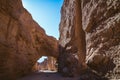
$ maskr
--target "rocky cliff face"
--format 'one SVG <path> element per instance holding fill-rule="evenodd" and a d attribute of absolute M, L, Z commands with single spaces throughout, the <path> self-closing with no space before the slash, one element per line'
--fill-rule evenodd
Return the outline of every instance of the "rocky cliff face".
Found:
<path fill-rule="evenodd" d="M 73 75 L 79 73 L 83 70 L 86 65 L 84 63 L 86 62 L 89 68 L 96 71 L 98 74 L 103 76 L 103 75 L 111 79 L 120 79 L 120 33 L 120 1 L 118 0 L 64 0 L 64 3 L 61 12 L 62 16 L 60 26 L 60 39 L 59 43 L 60 45 L 60 49 L 59 64 L 60 72 L 63 74 L 67 73 L 67 75 Z M 86 56 L 86 60 L 85 58 Z"/>
<path fill-rule="evenodd" d="M 107 76 L 108 76 L 113 79 L 120 79 L 120 44 L 120 1 L 118 0 L 107 0 L 101 1 L 103 0 L 96 0 L 98 1 L 93 0 L 87 1 L 88 0 L 83 0 L 82 3 L 82 19 L 83 29 L 85 30 L 86 34 L 86 41 L 87 47 L 86 45 L 87 51 L 87 62 L 90 67 L 95 70 L 102 74 L 106 74 L 107 72 Z"/>
<path fill-rule="evenodd" d="M 29 13 L 24 9 L 22 5 L 21 0 L 0 0 L 0 79 L 3 80 L 13 80 L 15 77 L 23 75 L 28 73 L 31 71 L 33 66 L 41 56 L 50 56 L 57 57 L 58 55 L 58 44 L 56 39 L 52 37 L 46 35 L 44 30 L 34 21 Z"/>
<path fill-rule="evenodd" d="M 63 5 L 62 8 L 61 12 L 62 16 L 60 26 L 60 38 L 59 45 L 60 43 L 59 49 L 60 47 L 60 53 L 58 61 L 59 65 L 58 63 L 59 67 L 58 65 L 59 72 L 63 73 L 64 75 L 71 76 L 75 76 L 83 72 L 83 70 L 87 68 L 86 63 L 85 65 L 86 49 L 85 33 L 82 28 L 82 18 L 81 13 L 82 15 L 81 9 L 81 5 L 79 4 L 81 4 L 80 0 L 65 0 Z"/>

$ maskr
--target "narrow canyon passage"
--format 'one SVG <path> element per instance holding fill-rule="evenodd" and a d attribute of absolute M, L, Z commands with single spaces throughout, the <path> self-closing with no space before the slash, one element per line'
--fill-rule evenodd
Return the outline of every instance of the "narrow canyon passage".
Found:
<path fill-rule="evenodd" d="M 61 18 L 59 28 L 60 35 L 58 40 L 52 36 L 48 36 L 43 28 L 36 22 L 34 20 L 31 14 L 24 8 L 21 0 L 0 0 L 0 80 L 56 80 L 120 80 L 120 1 L 118 0 L 64 0 L 61 9 Z M 49 67 L 52 63 L 56 64 L 58 72 L 52 73 L 38 72 L 39 64 L 35 62 L 39 59 L 43 56 L 47 56 L 48 58 L 41 64 L 45 64 L 47 62 L 51 64 L 44 69 L 53 69 Z M 54 57 L 56 59 L 55 63 L 52 58 L 48 57 Z"/>

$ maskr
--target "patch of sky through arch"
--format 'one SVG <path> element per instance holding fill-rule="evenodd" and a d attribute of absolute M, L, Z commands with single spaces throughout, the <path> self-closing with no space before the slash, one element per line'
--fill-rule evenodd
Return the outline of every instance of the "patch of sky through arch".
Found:
<path fill-rule="evenodd" d="M 57 40 L 59 37 L 59 25 L 61 16 L 60 12 L 63 2 L 63 0 L 22 0 L 22 1 L 24 8 L 26 8 L 31 14 L 34 20 L 45 30 L 47 35 L 54 36 Z M 44 56 L 37 61 L 39 62 L 41 62 L 46 58 L 48 57 Z"/>

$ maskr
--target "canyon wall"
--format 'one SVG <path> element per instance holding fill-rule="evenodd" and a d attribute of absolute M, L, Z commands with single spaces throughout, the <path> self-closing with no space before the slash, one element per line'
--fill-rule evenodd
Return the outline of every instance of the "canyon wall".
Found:
<path fill-rule="evenodd" d="M 27 10 L 23 8 L 21 0 L 0 0 L 0 79 L 3 80 L 14 80 L 16 77 L 24 75 L 29 73 L 30 71 L 31 73 L 32 68 L 37 61 L 41 56 L 50 56 L 57 57 L 58 55 L 58 43 L 56 39 L 52 37 L 46 35 L 44 30 L 33 20 L 31 16 L 27 11 Z"/>
<path fill-rule="evenodd" d="M 86 48 L 85 33 L 82 28 L 82 17 L 81 13 L 82 15 L 81 8 L 81 1 L 79 0 L 64 0 L 63 6 L 62 7 L 61 12 L 62 18 L 61 16 L 60 29 L 59 27 L 60 33 L 60 37 L 59 42 L 60 46 L 59 44 L 60 53 L 58 61 L 58 71 L 64 75 L 67 76 L 76 76 L 84 71 L 87 67 L 85 63 L 86 52 Z"/>
<path fill-rule="evenodd" d="M 59 64 L 58 69 L 59 67 L 59 73 L 60 71 L 63 75 L 66 74 L 68 75 L 66 76 L 74 75 L 80 73 L 82 73 L 82 69 L 84 71 L 85 68 L 90 68 L 90 69 L 95 71 L 98 74 L 102 76 L 105 76 L 110 79 L 120 79 L 120 32 L 120 0 L 64 0 L 64 3 L 62 7 L 61 12 L 62 18 L 61 16 L 60 31 L 60 36 L 59 43 L 60 55 L 58 60 Z M 89 67 L 86 67 L 86 63 L 87 65 Z"/>
<path fill-rule="evenodd" d="M 95 70 L 101 74 L 101 75 L 105 75 L 110 78 L 115 79 L 120 79 L 120 0 L 88 0 L 83 0 L 82 3 L 82 26 L 84 30 L 86 33 L 86 43 L 87 55 L 86 59 L 89 66 L 91 68 Z"/>

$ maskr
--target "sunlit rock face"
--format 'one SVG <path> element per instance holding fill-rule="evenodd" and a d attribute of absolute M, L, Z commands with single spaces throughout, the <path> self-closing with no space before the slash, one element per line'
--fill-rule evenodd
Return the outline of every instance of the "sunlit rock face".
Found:
<path fill-rule="evenodd" d="M 29 13 L 24 9 L 22 5 L 21 0 L 0 0 L 0 80 L 13 80 L 17 77 L 28 73 L 31 72 L 33 66 L 40 57 L 45 55 L 46 56 L 50 56 L 57 57 L 58 55 L 58 44 L 56 39 L 52 37 L 46 35 L 44 30 L 34 21 Z"/>
<path fill-rule="evenodd" d="M 81 5 L 81 1 L 79 0 L 64 0 L 64 1 L 61 11 L 61 16 L 62 14 L 60 25 L 60 29 L 59 27 L 60 32 L 59 47 L 60 53 L 58 61 L 58 71 L 64 75 L 65 76 L 76 76 L 82 73 L 87 67 L 85 63 L 86 51 L 85 37 L 85 33 L 82 28 L 82 18 Z"/>
<path fill-rule="evenodd" d="M 33 70 L 36 71 L 42 72 L 46 71 L 50 72 L 48 71 L 52 71 L 56 72 L 57 71 L 57 67 L 56 60 L 54 57 L 49 57 L 43 60 L 45 61 L 42 62 L 35 62 L 37 63 L 33 66 Z"/>
<path fill-rule="evenodd" d="M 60 31 L 60 36 L 59 43 L 60 55 L 58 60 L 59 64 L 59 71 L 63 74 L 67 74 L 67 76 L 69 76 L 81 73 L 85 66 L 87 65 L 83 64 L 86 62 L 89 67 L 90 68 L 96 71 L 100 75 L 105 76 L 111 79 L 120 79 L 120 33 L 120 1 L 118 0 L 64 0 L 64 3 L 61 10 L 62 18 L 61 16 Z"/>

